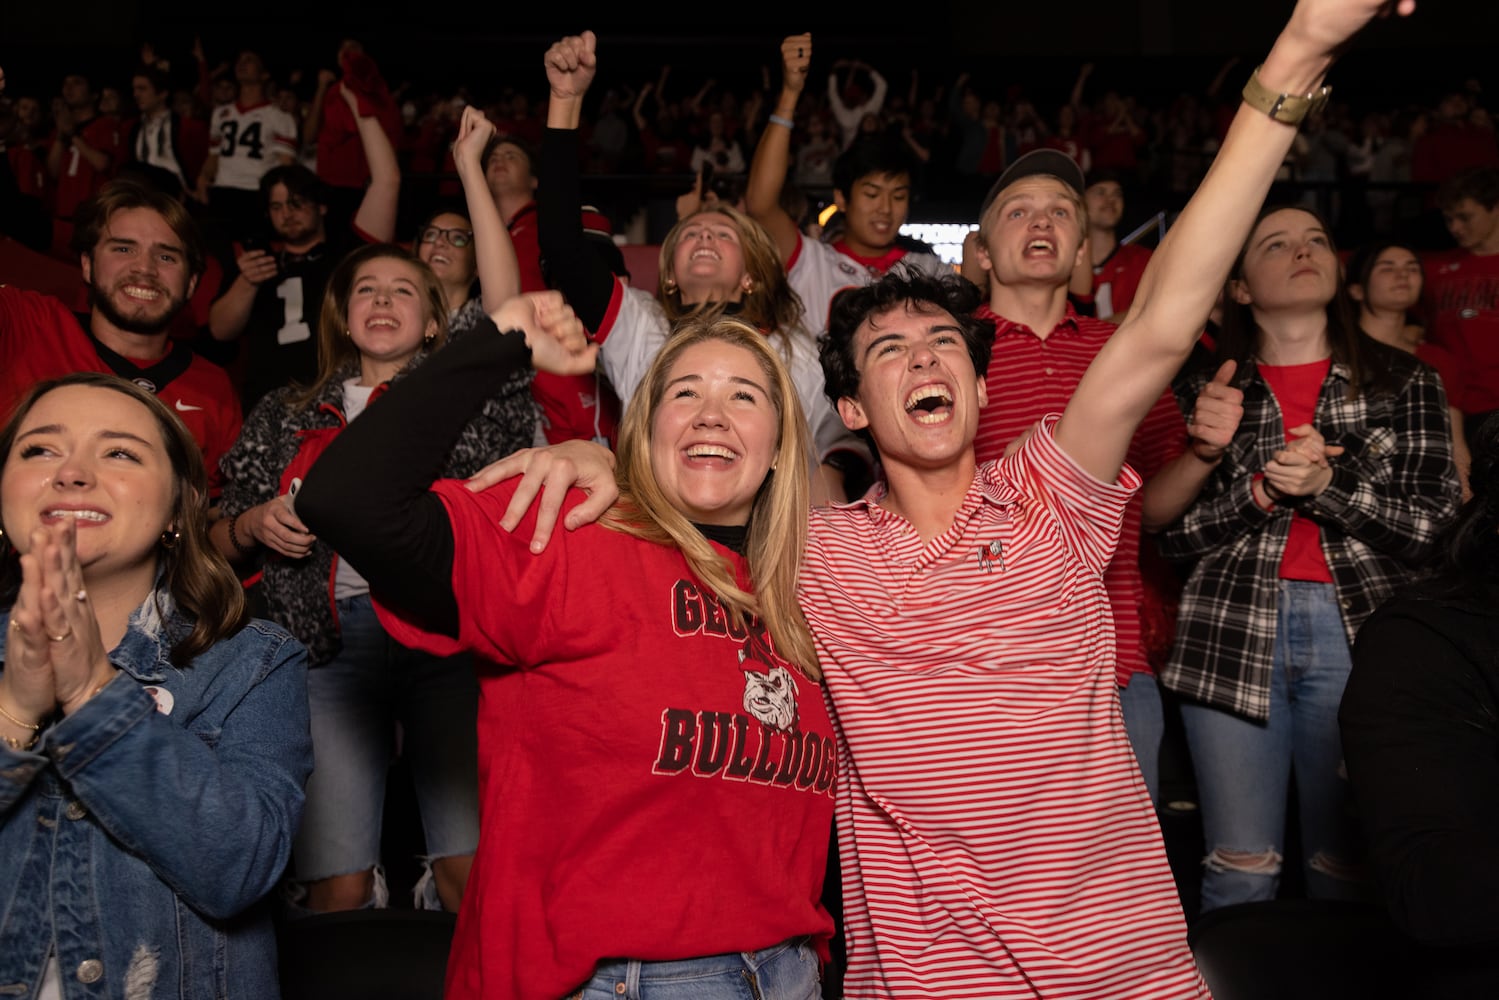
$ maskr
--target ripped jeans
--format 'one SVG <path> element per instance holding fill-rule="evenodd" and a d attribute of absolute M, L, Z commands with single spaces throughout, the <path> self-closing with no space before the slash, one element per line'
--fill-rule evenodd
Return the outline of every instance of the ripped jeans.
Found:
<path fill-rule="evenodd" d="M 1206 848 L 1201 898 L 1201 912 L 1230 904 L 1276 898 L 1283 855 L 1289 780 L 1295 770 L 1306 886 L 1311 898 L 1360 899 L 1366 896 L 1357 865 L 1355 817 L 1343 764 L 1337 712 L 1352 663 L 1334 587 L 1330 584 L 1280 580 L 1268 722 L 1262 724 L 1210 706 L 1183 701 L 1181 711 L 1197 781 Z"/>
<path fill-rule="evenodd" d="M 297 880 L 306 882 L 374 868 L 379 864 L 387 770 L 396 751 L 396 723 L 399 719 L 404 737 L 400 751 L 409 761 L 426 839 L 428 858 L 473 854 L 478 836 L 476 712 L 479 688 L 468 656 L 440 658 L 405 648 L 390 638 L 378 621 L 367 594 L 338 602 L 343 648 L 334 659 L 308 672 L 314 766 L 307 788 L 307 808 L 293 848 Z M 383 906 L 383 882 L 377 869 L 375 903 Z"/>

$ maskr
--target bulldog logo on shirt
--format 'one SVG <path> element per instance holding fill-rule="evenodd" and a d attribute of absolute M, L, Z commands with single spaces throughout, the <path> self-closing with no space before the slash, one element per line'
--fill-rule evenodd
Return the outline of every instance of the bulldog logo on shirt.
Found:
<path fill-rule="evenodd" d="M 798 708 L 796 668 L 778 657 L 766 624 L 756 619 L 736 623 L 711 592 L 690 580 L 677 580 L 672 589 L 672 625 L 678 637 L 718 637 L 735 643 L 739 668 L 743 672 L 742 712 L 732 710 L 732 703 L 695 707 L 673 705 L 662 710 L 660 744 L 651 770 L 660 776 L 685 774 L 831 795 L 837 766 L 836 746 L 830 733 L 802 731 Z"/>
<path fill-rule="evenodd" d="M 744 710 L 763 724 L 773 729 L 784 731 L 792 730 L 797 720 L 796 691 L 793 677 L 785 667 L 773 663 L 767 639 L 763 632 L 752 632 L 738 652 L 741 666 L 747 676 L 743 702 Z M 764 673 L 754 669 L 754 665 L 765 667 Z"/>

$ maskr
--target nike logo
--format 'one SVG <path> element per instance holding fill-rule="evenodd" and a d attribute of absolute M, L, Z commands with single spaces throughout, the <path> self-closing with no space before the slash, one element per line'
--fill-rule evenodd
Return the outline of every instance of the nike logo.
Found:
<path fill-rule="evenodd" d="M 191 405 L 185 403 L 180 399 L 175 402 L 175 409 L 180 412 L 201 411 L 203 407 Z"/>

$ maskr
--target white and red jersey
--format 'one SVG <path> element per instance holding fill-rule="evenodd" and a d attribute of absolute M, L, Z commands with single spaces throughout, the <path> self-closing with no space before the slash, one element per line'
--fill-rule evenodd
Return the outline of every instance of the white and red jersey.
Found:
<path fill-rule="evenodd" d="M 1098 318 L 1104 319 L 1127 312 L 1133 301 L 1141 279 L 1151 256 L 1150 249 L 1133 244 L 1119 244 L 1103 262 L 1093 267 L 1092 293 Z"/>
<path fill-rule="evenodd" d="M 616 279 L 613 296 L 595 337 L 603 344 L 599 355 L 605 372 L 624 407 L 629 403 L 648 368 L 668 337 L 669 323 L 657 299 L 642 290 L 625 286 Z M 816 455 L 809 457 L 820 463 L 836 452 L 847 451 L 869 462 L 869 450 L 856 434 L 848 429 L 825 395 L 824 380 L 815 342 L 804 329 L 788 335 L 771 337 L 787 366 L 810 428 Z"/>
<path fill-rule="evenodd" d="M 1111 616 L 1102 578 L 1138 476 L 1126 466 L 1116 484 L 1094 480 L 1055 445 L 1053 415 L 1011 457 L 981 465 L 950 529 L 925 544 L 907 520 L 879 506 L 880 496 L 812 511 L 808 556 L 800 581 L 800 603 L 812 627 L 840 742 L 837 812 L 848 953 L 846 997 L 1127 998 L 1150 1000 L 1208 997 L 1187 945 L 1185 925 L 1156 819 L 1125 730 L 1116 691 Z"/>
<path fill-rule="evenodd" d="M 108 350 L 91 338 L 68 309 L 58 298 L 0 285 L 0 413 L 7 413 L 38 382 L 81 371 L 113 372 L 133 380 L 161 398 L 187 428 L 203 453 L 212 494 L 217 495 L 221 477 L 218 461 L 237 441 L 243 419 L 238 400 L 225 371 L 193 353 L 186 343 L 172 340 L 167 356 L 155 362 L 121 358 L 113 366 L 99 352 Z"/>
<path fill-rule="evenodd" d="M 837 293 L 847 288 L 869 285 L 897 265 L 934 275 L 953 273 L 953 267 L 932 254 L 895 247 L 879 258 L 863 258 L 851 253 L 841 244 L 827 244 L 807 239 L 799 234 L 797 246 L 787 263 L 788 282 L 801 299 L 805 310 L 805 326 L 815 337 L 826 330 L 830 302 Z"/>
<path fill-rule="evenodd" d="M 258 189 L 260 178 L 281 161 L 278 156 L 294 159 L 298 150 L 298 132 L 296 123 L 290 114 L 266 102 L 248 107 L 233 103 L 216 108 L 211 118 L 210 133 L 210 153 L 218 157 L 217 171 L 212 186 L 254 191 Z"/>
<path fill-rule="evenodd" d="M 540 556 L 529 552 L 534 512 L 511 533 L 496 527 L 519 479 L 475 495 L 455 479 L 434 486 L 447 511 L 454 539 L 453 591 L 460 619 L 458 640 L 424 631 L 377 605 L 381 621 L 398 642 L 441 655 L 469 649 L 476 657 L 481 693 L 478 721 L 481 836 L 457 925 L 445 994 L 448 1000 L 561 997 L 576 991 L 604 958 L 671 960 L 762 949 L 805 935 L 824 956 L 833 921 L 821 905 L 837 758 L 833 732 L 819 686 L 780 656 L 763 624 L 732 625 L 717 599 L 697 581 L 680 551 L 595 525 L 557 535 Z M 742 557 L 714 546 L 735 570 L 740 587 L 751 588 Z"/>

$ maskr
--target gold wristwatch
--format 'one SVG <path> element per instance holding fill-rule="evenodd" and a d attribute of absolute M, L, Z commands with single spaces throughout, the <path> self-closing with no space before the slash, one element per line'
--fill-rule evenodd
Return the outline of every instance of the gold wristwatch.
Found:
<path fill-rule="evenodd" d="M 1266 87 L 1259 79 L 1260 66 L 1251 75 L 1242 92 L 1242 98 L 1249 106 L 1268 115 L 1273 120 L 1290 125 L 1297 125 L 1308 115 L 1325 107 L 1331 92 L 1331 87 L 1326 85 L 1311 93 L 1303 95 L 1278 93 Z"/>

